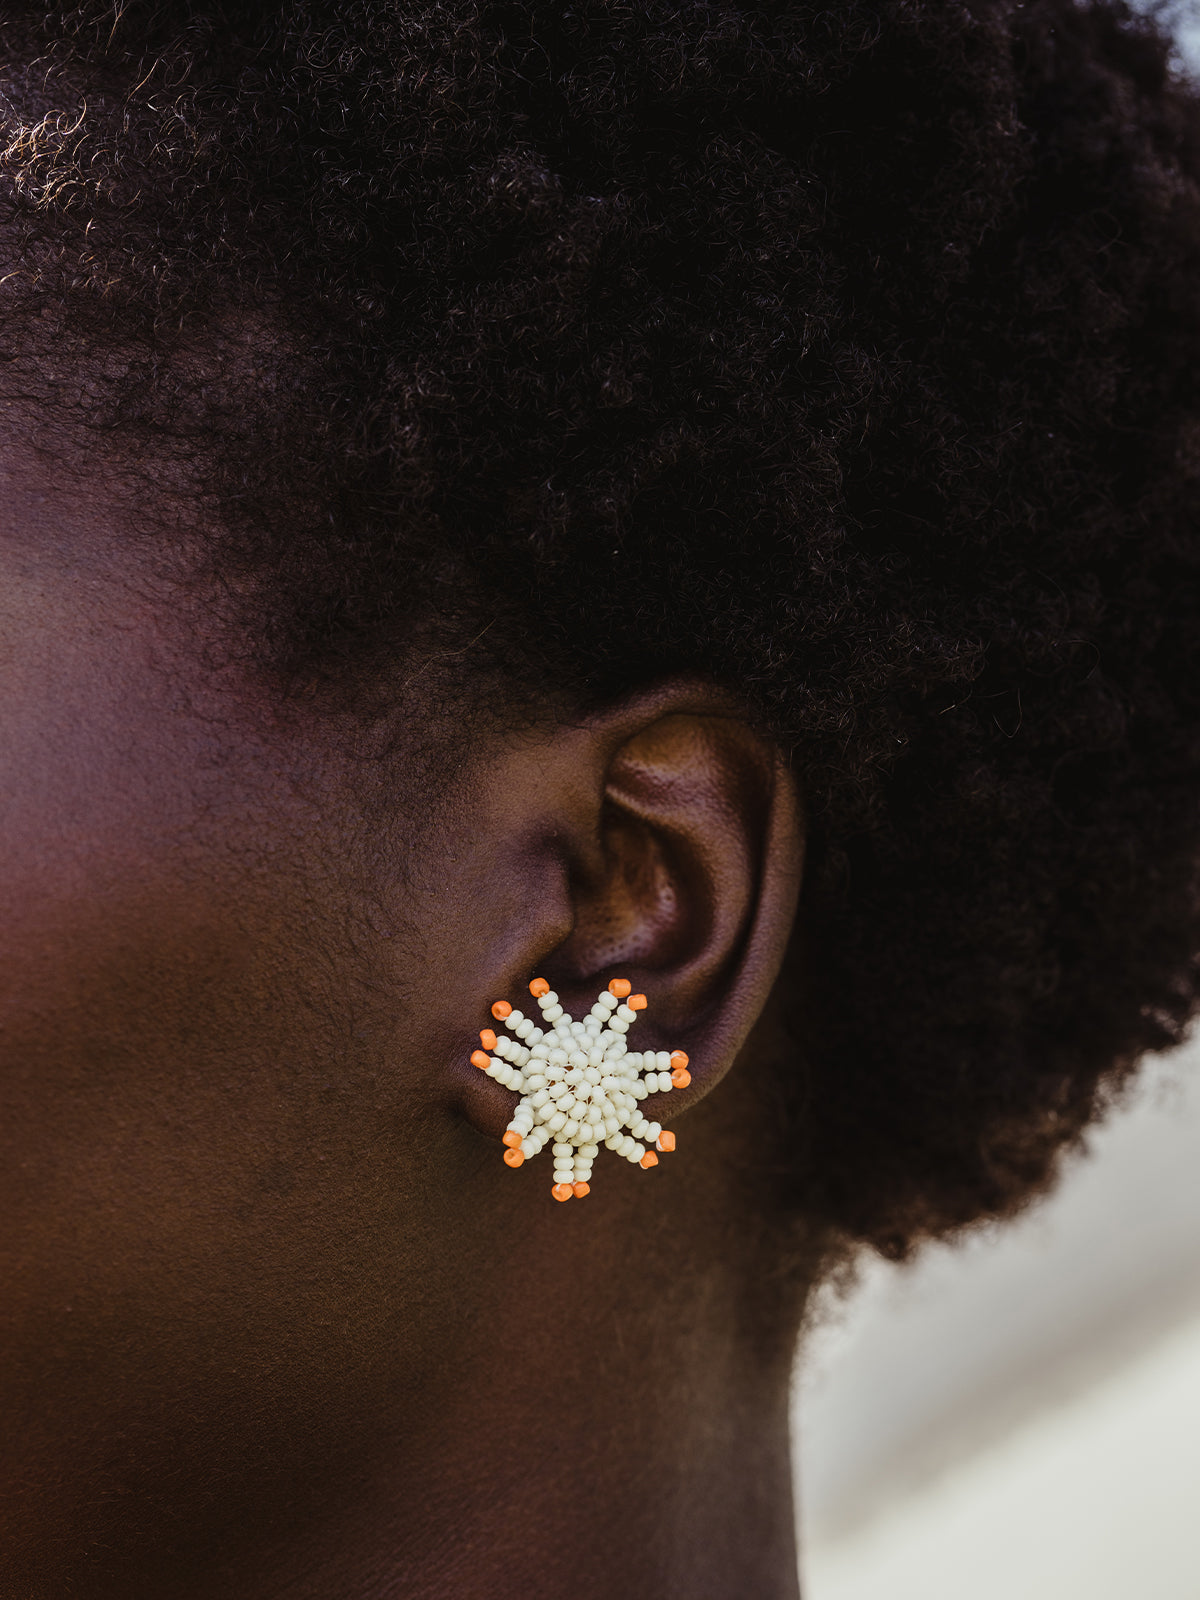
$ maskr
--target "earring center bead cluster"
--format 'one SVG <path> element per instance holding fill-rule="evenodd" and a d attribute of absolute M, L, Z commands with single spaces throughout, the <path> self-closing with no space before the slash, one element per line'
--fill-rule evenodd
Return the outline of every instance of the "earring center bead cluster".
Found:
<path fill-rule="evenodd" d="M 504 1161 L 514 1169 L 552 1143 L 555 1200 L 562 1201 L 589 1194 L 592 1168 L 601 1144 L 645 1170 L 658 1164 L 658 1154 L 675 1149 L 675 1136 L 642 1112 L 642 1102 L 650 1095 L 664 1094 L 691 1083 L 687 1056 L 683 1051 L 630 1052 L 625 1035 L 647 1005 L 646 996 L 632 993 L 628 979 L 613 979 L 581 1022 L 570 1017 L 547 982 L 539 977 L 528 985 L 546 1026 L 540 1027 L 504 1000 L 492 1005 L 492 1016 L 508 1030 L 506 1035 L 484 1028 L 471 1063 L 498 1082 L 522 1095 L 504 1137 Z"/>

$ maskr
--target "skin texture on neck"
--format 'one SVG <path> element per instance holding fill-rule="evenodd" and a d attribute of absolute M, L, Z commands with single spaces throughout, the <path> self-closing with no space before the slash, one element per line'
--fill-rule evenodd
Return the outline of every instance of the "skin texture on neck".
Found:
<path fill-rule="evenodd" d="M 642 1173 L 608 1162 L 593 1193 L 596 1205 L 557 1207 L 547 1197 L 532 1220 L 515 1176 L 456 1261 L 455 1291 L 439 1308 L 422 1348 L 407 1342 L 402 1369 L 373 1372 L 369 1404 L 331 1418 L 317 1455 L 291 1476 L 285 1503 L 268 1521 L 260 1499 L 217 1509 L 212 1546 L 228 1553 L 180 1593 L 258 1595 L 557 1595 L 792 1596 L 797 1589 L 788 1417 L 789 1378 L 799 1309 L 795 1287 L 764 1284 L 772 1257 L 744 1247 L 731 1224 L 742 1178 L 722 1188 L 668 1176 L 649 1198 Z M 739 1161 L 730 1137 L 731 1097 L 717 1092 L 708 1128 L 688 1127 L 695 1165 Z M 495 1152 L 472 1149 L 461 1156 L 498 1168 Z M 410 1323 L 396 1327 L 396 1339 L 412 1340 Z M 714 1231 L 728 1247 L 713 1260 Z M 164 1580 L 181 1564 L 171 1555 Z"/>
<path fill-rule="evenodd" d="M 495 741 L 434 801 L 413 777 L 425 731 L 416 707 L 398 706 L 402 737 L 381 742 L 238 668 L 204 602 L 121 535 L 120 506 L 93 485 L 64 487 L 47 461 L 11 452 L 0 497 L 0 808 L 6 913 L 0 933 L 0 1276 L 0 1593 L 92 1599 L 291 1600 L 396 1596 L 792 1596 L 796 1585 L 786 1401 L 807 1275 L 770 1195 L 781 1135 L 767 1086 L 774 1025 L 766 1004 L 799 889 L 798 808 L 774 760 L 713 696 L 684 687 L 598 722 Z M 624 960 L 652 998 L 635 1043 L 690 1050 L 697 1079 L 671 1112 L 681 1150 L 649 1174 L 602 1152 L 587 1202 L 553 1203 L 548 1159 L 511 1172 L 497 1142 L 513 1100 L 466 1064 L 488 1006 L 542 965 L 576 1015 Z"/>

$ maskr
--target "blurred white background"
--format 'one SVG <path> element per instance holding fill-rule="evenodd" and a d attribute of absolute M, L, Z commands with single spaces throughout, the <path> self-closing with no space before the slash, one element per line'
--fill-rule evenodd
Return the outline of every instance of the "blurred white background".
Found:
<path fill-rule="evenodd" d="M 810 1600 L 1200 1600 L 1200 1045 L 1148 1062 L 1128 1104 L 1091 1136 L 1088 1153 L 1071 1161 L 1057 1194 L 1007 1228 L 978 1234 L 956 1248 L 937 1246 L 906 1271 L 872 1261 L 857 1292 L 846 1302 L 828 1301 L 802 1361 L 796 1400 L 802 1568 Z"/>

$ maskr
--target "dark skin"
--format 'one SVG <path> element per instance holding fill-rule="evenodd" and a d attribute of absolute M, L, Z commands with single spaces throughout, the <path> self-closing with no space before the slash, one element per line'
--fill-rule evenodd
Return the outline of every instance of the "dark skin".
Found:
<path fill-rule="evenodd" d="M 0 1595 L 10 1597 L 356 1600 L 385 1596 L 784 1597 L 797 1593 L 787 1415 L 791 1358 L 806 1285 L 769 1188 L 776 1132 L 767 1085 L 773 990 L 794 918 L 804 834 L 796 790 L 777 753 L 715 689 L 672 681 L 587 719 L 490 730 L 434 789 L 415 778 L 433 723 L 420 676 L 398 669 L 386 738 L 235 663 L 219 606 L 174 565 L 123 539 L 121 499 L 95 470 L 78 482 L 32 450 L 8 446 L 0 492 L 0 803 L 5 909 L 1 922 L 0 1351 Z M 666 1107 L 679 1150 L 645 1173 L 602 1151 L 588 1199 L 555 1204 L 548 1154 L 512 1172 L 498 1142 L 516 1099 L 467 1064 L 492 999 L 523 1001 L 532 974 L 545 974 L 577 1016 L 614 974 L 628 976 L 650 999 L 636 1044 L 689 1052 L 694 1082 Z"/>

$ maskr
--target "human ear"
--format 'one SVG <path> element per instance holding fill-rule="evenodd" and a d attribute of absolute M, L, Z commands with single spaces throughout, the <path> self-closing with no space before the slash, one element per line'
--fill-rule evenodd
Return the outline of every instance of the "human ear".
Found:
<path fill-rule="evenodd" d="M 524 887 L 524 926 L 516 927 L 502 913 L 494 942 L 490 992 L 480 1002 L 504 998 L 519 1006 L 534 975 L 548 980 L 571 1015 L 581 1017 L 612 978 L 625 977 L 649 1002 L 636 1027 L 636 1049 L 684 1049 L 693 1079 L 674 1102 L 681 1110 L 711 1089 L 728 1069 L 762 1010 L 780 968 L 794 919 L 803 858 L 803 826 L 797 788 L 777 747 L 726 703 L 684 685 L 538 739 L 504 763 L 502 826 Z M 503 1128 L 510 1097 L 479 1073 L 469 1098 L 477 1123 L 491 1133 Z"/>

